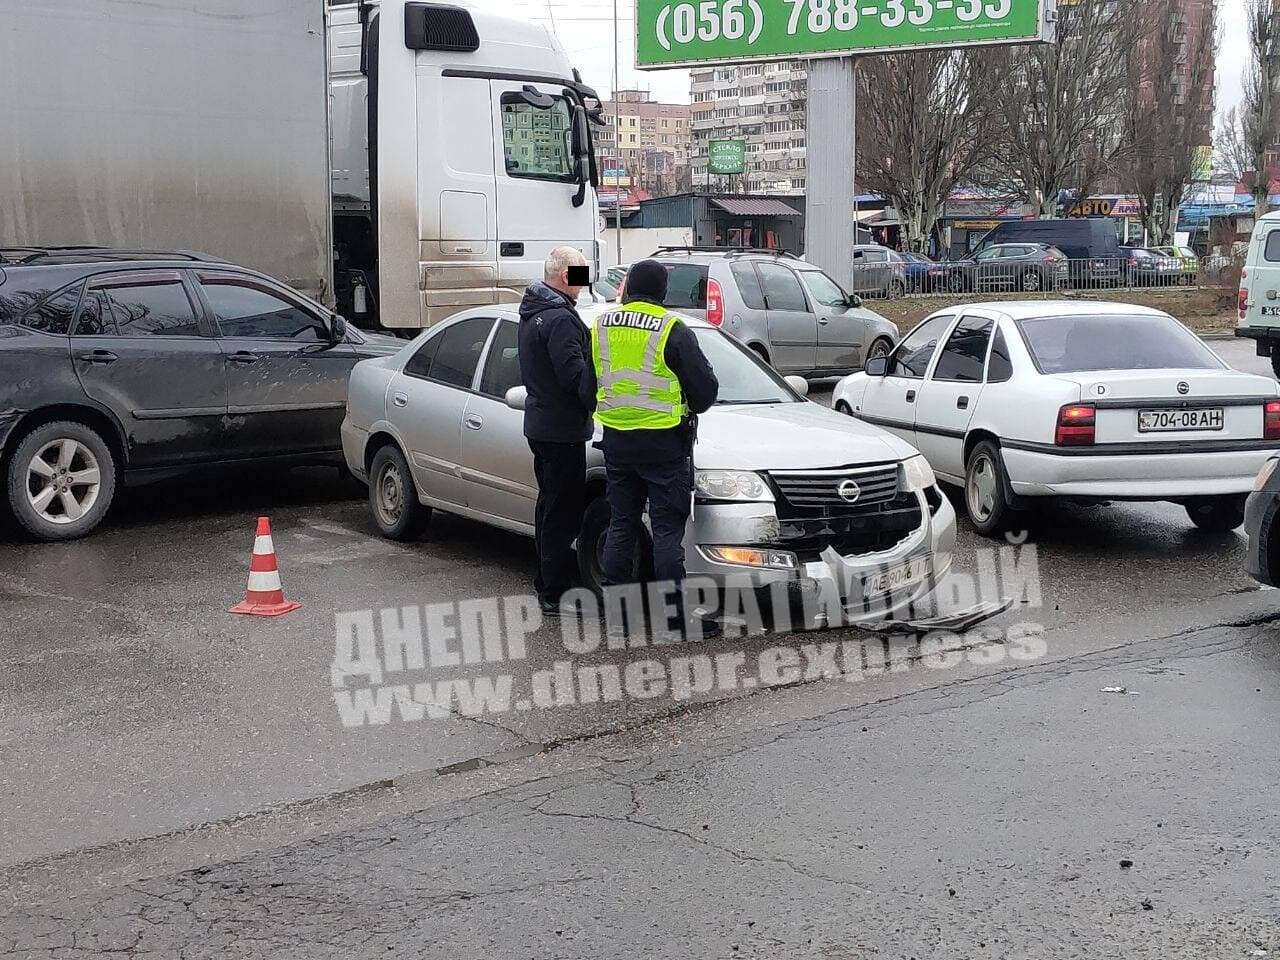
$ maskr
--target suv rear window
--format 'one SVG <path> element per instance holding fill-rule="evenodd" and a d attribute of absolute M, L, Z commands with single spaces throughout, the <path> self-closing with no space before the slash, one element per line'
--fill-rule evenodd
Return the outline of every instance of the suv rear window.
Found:
<path fill-rule="evenodd" d="M 80 279 L 60 290 L 52 290 L 46 285 L 25 286 L 15 282 L 10 282 L 0 289 L 0 323 L 17 325 L 52 334 L 67 334 L 76 311 L 83 283 Z"/>
<path fill-rule="evenodd" d="M 668 276 L 668 287 L 664 305 L 673 309 L 689 309 L 706 310 L 708 266 L 691 263 L 664 263 Z"/>

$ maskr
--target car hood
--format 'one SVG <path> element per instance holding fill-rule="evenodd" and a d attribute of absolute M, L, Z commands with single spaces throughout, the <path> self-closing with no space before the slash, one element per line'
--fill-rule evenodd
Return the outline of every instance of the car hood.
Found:
<path fill-rule="evenodd" d="M 761 405 L 717 406 L 699 417 L 694 463 L 700 469 L 776 470 L 809 469 L 902 460 L 917 452 L 909 444 L 881 429 L 835 412 L 814 402 Z"/>

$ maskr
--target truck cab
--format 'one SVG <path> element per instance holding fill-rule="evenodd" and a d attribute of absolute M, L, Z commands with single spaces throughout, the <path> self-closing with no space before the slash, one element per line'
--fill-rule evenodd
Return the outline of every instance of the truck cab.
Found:
<path fill-rule="evenodd" d="M 361 327 L 424 329 L 466 307 L 518 302 L 527 283 L 542 276 L 542 264 L 552 247 L 575 245 L 598 268 L 596 169 L 590 126 L 601 122 L 599 97 L 581 81 L 554 35 L 544 25 L 500 17 L 469 8 L 408 0 L 368 0 L 330 6 L 328 32 L 335 292 L 339 311 Z"/>
<path fill-rule="evenodd" d="M 1273 371 L 1280 376 L 1280 303 L 1280 211 L 1266 214 L 1257 220 L 1249 242 L 1241 274 L 1238 296 L 1238 326 L 1235 331 L 1237 336 L 1255 340 L 1257 348 L 1257 355 L 1270 357 Z"/>

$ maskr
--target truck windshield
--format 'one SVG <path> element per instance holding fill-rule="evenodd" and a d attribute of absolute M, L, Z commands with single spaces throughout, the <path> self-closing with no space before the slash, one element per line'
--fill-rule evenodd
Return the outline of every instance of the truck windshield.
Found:
<path fill-rule="evenodd" d="M 1157 315 L 1090 315 L 1086 316 L 1058 316 L 1018 320 L 1017 324 L 1040 371 L 1046 374 L 1071 373 L 1086 371 L 1143 369 L 1220 369 L 1224 366 L 1199 338 L 1171 318 Z"/>
<path fill-rule="evenodd" d="M 717 405 L 788 403 L 802 401 L 769 367 L 752 352 L 716 329 L 705 327 L 692 327 L 699 345 L 711 366 L 719 383 Z"/>
<path fill-rule="evenodd" d="M 506 169 L 509 176 L 564 181 L 571 181 L 574 177 L 573 153 L 571 143 L 571 113 L 568 101 L 560 96 L 550 97 L 551 106 L 539 107 L 530 104 L 518 95 L 503 95 L 501 104 L 503 144 Z"/>

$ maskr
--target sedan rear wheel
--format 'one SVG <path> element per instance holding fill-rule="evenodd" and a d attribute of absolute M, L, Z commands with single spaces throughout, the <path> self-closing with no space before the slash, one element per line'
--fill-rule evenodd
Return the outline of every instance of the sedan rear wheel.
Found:
<path fill-rule="evenodd" d="M 87 534 L 101 522 L 115 494 L 116 470 L 112 454 L 100 435 L 85 424 L 69 421 L 47 424 L 36 429 L 18 445 L 9 464 L 8 491 L 11 510 L 20 524 L 35 537 L 48 541 L 75 539 Z"/>
<path fill-rule="evenodd" d="M 412 541 L 420 535 L 430 518 L 431 509 L 421 503 L 407 461 L 395 446 L 384 446 L 377 451 L 370 467 L 368 493 L 373 519 L 381 534 L 387 538 L 399 541 Z"/>
<path fill-rule="evenodd" d="M 1186 503 L 1185 508 L 1189 517 L 1196 527 L 1205 531 L 1225 533 L 1240 527 L 1244 521 L 1245 495 L 1225 495 L 1201 498 Z"/>

